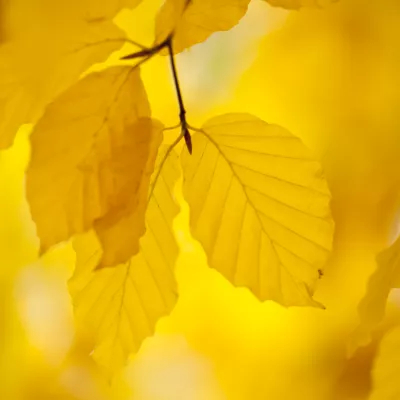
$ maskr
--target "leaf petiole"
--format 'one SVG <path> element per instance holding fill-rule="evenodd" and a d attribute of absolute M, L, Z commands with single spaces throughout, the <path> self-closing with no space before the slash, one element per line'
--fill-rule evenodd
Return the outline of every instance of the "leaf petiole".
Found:
<path fill-rule="evenodd" d="M 169 53 L 171 68 L 179 106 L 179 112 L 180 110 L 179 116 L 181 124 L 182 129 L 181 134 L 181 138 L 183 137 L 185 141 L 188 150 L 191 155 L 192 153 L 192 143 L 188 125 L 186 118 L 186 110 L 184 105 L 183 98 L 180 86 L 177 69 L 174 56 L 173 49 L 172 40 L 172 36 L 170 36 L 167 41 L 167 46 Z"/>
<path fill-rule="evenodd" d="M 168 46 L 168 42 L 170 41 L 170 38 L 167 38 L 167 39 L 157 45 L 154 46 L 150 48 L 142 47 L 142 50 L 130 54 L 122 57 L 119 59 L 123 60 L 126 60 L 139 58 L 144 57 L 151 57 L 155 55 Z"/>

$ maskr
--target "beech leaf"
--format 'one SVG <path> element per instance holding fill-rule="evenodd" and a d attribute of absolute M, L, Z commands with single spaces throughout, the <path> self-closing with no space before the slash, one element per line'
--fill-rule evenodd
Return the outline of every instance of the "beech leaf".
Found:
<path fill-rule="evenodd" d="M 77 82 L 82 73 L 94 64 L 105 61 L 110 54 L 121 47 L 125 36 L 111 21 L 103 21 L 92 23 L 82 21 L 71 23 L 67 20 L 54 29 L 41 25 L 38 20 L 35 25 L 40 26 L 39 32 L 23 32 L 0 46 L 0 149 L 5 149 L 12 145 L 15 135 L 21 124 L 28 123 L 35 123 L 43 114 L 46 106 L 64 91 Z"/>
<path fill-rule="evenodd" d="M 183 150 L 182 161 L 184 176 L 184 195 L 190 207 L 190 223 L 193 236 L 202 244 L 208 257 L 209 265 L 219 271 L 236 286 L 248 287 L 260 300 L 273 300 L 286 306 L 320 306 L 312 297 L 315 284 L 330 252 L 334 226 L 329 209 L 330 193 L 319 163 L 310 157 L 310 153 L 299 139 L 279 126 L 271 125 L 249 114 L 228 114 L 213 118 L 205 123 L 201 130 L 193 135 L 193 156 Z"/>
<path fill-rule="evenodd" d="M 265 0 L 271 5 L 276 7 L 280 7 L 292 10 L 297 10 L 304 7 L 313 8 L 321 8 L 336 2 L 340 0 Z"/>
<path fill-rule="evenodd" d="M 229 30 L 235 26 L 246 13 L 250 0 L 166 0 L 159 13 L 156 20 L 156 40 L 159 44 L 173 32 L 173 45 L 174 53 L 178 53 L 194 45 L 205 41 L 209 36 L 215 32 Z"/>
<path fill-rule="evenodd" d="M 128 66 L 118 66 L 89 75 L 65 92 L 47 108 L 46 113 L 36 125 L 31 137 L 32 149 L 31 161 L 27 173 L 27 197 L 40 240 L 42 253 L 54 245 L 70 238 L 74 235 L 88 231 L 93 227 L 98 231 L 105 248 L 102 266 L 124 262 L 138 250 L 138 240 L 144 229 L 144 212 L 148 187 L 148 177 L 151 172 L 161 135 L 161 125 L 149 120 L 150 110 L 146 94 L 138 70 Z M 119 238 L 119 247 L 109 236 L 114 231 L 126 230 L 128 224 L 134 224 L 142 220 L 127 238 Z M 128 254 L 128 245 L 132 252 Z"/>
<path fill-rule="evenodd" d="M 172 152 L 165 162 L 150 198 L 146 214 L 146 232 L 140 241 L 140 251 L 127 262 L 112 268 L 96 270 L 102 251 L 101 246 L 93 232 L 73 239 L 77 257 L 75 272 L 69 283 L 78 328 L 86 329 L 95 334 L 95 348 L 93 354 L 96 361 L 111 373 L 123 366 L 129 354 L 136 352 L 145 338 L 153 334 L 157 320 L 171 311 L 177 299 L 177 291 L 174 270 L 178 249 L 172 228 L 172 223 L 179 210 L 173 195 L 174 188 L 180 174 L 178 156 Z M 164 148 L 158 156 L 156 171 L 159 169 L 161 160 L 165 153 Z M 155 173 L 152 178 L 154 182 Z"/>
<path fill-rule="evenodd" d="M 359 311 L 360 323 L 355 333 L 356 338 L 364 342 L 369 341 L 371 332 L 383 319 L 389 294 L 391 289 L 400 287 L 400 237 L 394 244 L 379 254 L 377 258 L 377 268 L 369 279 L 365 294 L 360 303 L 358 310 Z"/>

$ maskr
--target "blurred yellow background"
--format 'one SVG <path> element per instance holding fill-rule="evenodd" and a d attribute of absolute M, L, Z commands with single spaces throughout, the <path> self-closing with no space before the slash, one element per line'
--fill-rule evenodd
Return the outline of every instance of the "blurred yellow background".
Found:
<path fill-rule="evenodd" d="M 381 341 L 389 330 L 400 323 L 395 292 L 392 297 L 385 319 L 373 332 L 354 333 L 359 321 L 357 308 L 365 292 L 369 277 L 376 267 L 375 255 L 396 237 L 399 172 L 398 118 L 400 67 L 400 3 L 395 0 L 344 0 L 323 10 L 303 10 L 291 13 L 269 6 L 261 1 L 253 1 L 248 14 L 233 31 L 215 34 L 206 42 L 176 57 L 190 122 L 199 125 L 208 117 L 227 111 L 251 112 L 269 122 L 279 124 L 301 137 L 323 162 L 333 195 L 332 209 L 336 224 L 334 251 L 315 297 L 326 306 L 326 310 L 299 308 L 286 309 L 272 302 L 260 303 L 245 289 L 235 289 L 216 272 L 207 267 L 206 258 L 198 243 L 191 239 L 188 228 L 188 208 L 177 189 L 182 209 L 174 225 L 181 249 L 177 270 L 180 298 L 172 315 L 160 321 L 155 335 L 145 341 L 138 355 L 131 359 L 126 370 L 109 381 L 90 358 L 91 339 L 75 332 L 67 281 L 73 270 L 74 254 L 70 244 L 54 249 L 38 261 L 36 255 L 38 244 L 24 195 L 24 171 L 29 158 L 29 126 L 22 126 L 14 146 L 0 155 L 1 219 L 0 339 L 1 399 L 43 400 L 47 399 L 224 400 L 293 399 L 316 400 L 367 399 L 375 389 L 374 373 Z M 167 59 L 158 56 L 142 69 L 155 116 L 169 125 L 177 124 L 178 112 Z M 133 12 L 124 11 L 115 19 L 133 38 L 150 44 L 153 30 L 152 10 L 156 10 L 159 2 L 148 2 Z M 381 390 L 380 399 L 398 399 Z"/>

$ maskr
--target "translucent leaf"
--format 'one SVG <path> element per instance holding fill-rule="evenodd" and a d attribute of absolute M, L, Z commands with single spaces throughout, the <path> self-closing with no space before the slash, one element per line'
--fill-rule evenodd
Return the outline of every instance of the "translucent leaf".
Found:
<path fill-rule="evenodd" d="M 397 327 L 386 334 L 381 341 L 372 372 L 372 389 L 368 400 L 394 400 L 400 398 L 400 386 L 398 378 L 398 368 L 400 361 L 400 328 Z"/>
<path fill-rule="evenodd" d="M 46 113 L 37 124 L 31 136 L 32 150 L 31 160 L 27 173 L 27 196 L 43 252 L 53 245 L 70 238 L 75 234 L 89 231 L 94 224 L 103 242 L 111 244 L 111 248 L 105 251 L 105 266 L 128 259 L 123 236 L 119 238 L 122 243 L 118 249 L 108 235 L 114 230 L 119 231 L 127 228 L 126 224 L 131 222 L 131 216 L 138 210 L 143 209 L 143 197 L 147 192 L 147 174 L 151 173 L 154 156 L 161 134 L 153 122 L 141 120 L 150 115 L 149 103 L 138 70 L 127 66 L 119 66 L 89 75 L 65 92 L 47 108 Z M 131 240 L 130 246 L 134 252 L 137 246 Z M 134 232 L 143 232 L 138 226 Z M 126 240 L 132 239 L 131 234 Z"/>
<path fill-rule="evenodd" d="M 227 31 L 234 27 L 245 14 L 250 0 L 167 0 L 160 11 L 156 21 L 156 41 L 159 43 L 166 39 L 174 31 L 174 37 L 173 46 L 176 54 L 194 45 L 205 41 L 213 33 L 219 31 Z"/>
<path fill-rule="evenodd" d="M 54 21 L 51 26 L 40 20 L 33 24 L 29 21 L 29 26 L 35 25 L 36 30 L 22 31 L 0 47 L 0 150 L 9 147 L 12 143 L 17 130 L 22 123 L 34 123 L 43 114 L 45 107 L 61 93 L 77 81 L 83 72 L 95 63 L 105 61 L 111 53 L 121 47 L 125 35 L 111 21 L 102 21 L 91 23 L 84 21 L 75 21 L 71 22 L 67 19 L 54 28 Z"/>
<path fill-rule="evenodd" d="M 318 8 L 320 8 L 336 2 L 340 0 L 264 0 L 266 1 L 271 5 L 276 7 L 280 7 L 288 9 L 299 9 L 303 7 Z"/>
<path fill-rule="evenodd" d="M 182 160 L 184 175 L 184 194 L 191 210 L 191 229 L 194 237 L 201 242 L 208 257 L 209 265 L 220 272 L 235 285 L 247 287 L 261 300 L 271 299 L 286 306 L 319 306 L 312 298 L 314 286 L 330 252 L 333 233 L 333 223 L 329 210 L 330 194 L 319 164 L 310 157 L 309 153 L 300 140 L 279 126 L 270 125 L 255 117 L 245 114 L 228 114 L 211 119 L 203 126 L 202 131 L 193 135 L 193 156 L 183 151 Z"/>
<path fill-rule="evenodd" d="M 357 338 L 363 342 L 369 341 L 371 330 L 383 319 L 387 301 L 391 288 L 399 287 L 400 281 L 400 238 L 393 245 L 381 253 L 377 258 L 377 267 L 375 271 L 369 279 L 366 292 L 360 303 L 359 308 L 360 325 L 357 329 L 356 334 Z"/>
<path fill-rule="evenodd" d="M 13 29 L 23 34 L 36 29 L 40 31 L 40 26 L 36 27 L 31 23 L 33 19 L 48 28 L 55 28 L 55 25 L 62 24 L 67 31 L 72 31 L 74 24 L 79 22 L 98 23 L 107 20 L 112 20 L 121 9 L 126 8 L 135 8 L 143 0 L 70 0 L 67 2 L 59 2 L 51 0 L 1 0 L 9 2 L 9 14 L 7 18 L 10 22 Z"/>
<path fill-rule="evenodd" d="M 95 19 L 102 18 L 107 18 L 111 19 L 121 10 L 125 8 L 133 9 L 139 5 L 143 0 L 106 0 L 108 1 L 100 0 L 102 1 L 94 0 L 86 0 L 88 4 L 87 5 L 87 9 L 90 11 L 89 18 Z"/>
<path fill-rule="evenodd" d="M 6 19 L 6 15 L 8 7 L 8 4 L 6 0 L 0 0 L 0 44 L 5 41 L 7 36 Z"/>
<path fill-rule="evenodd" d="M 126 263 L 111 269 L 96 270 L 96 266 L 101 255 L 101 247 L 93 232 L 87 234 L 74 240 L 77 257 L 76 269 L 69 286 L 73 301 L 78 328 L 85 328 L 96 334 L 96 347 L 93 354 L 96 361 L 111 372 L 123 366 L 128 355 L 137 351 L 144 339 L 153 333 L 158 319 L 171 311 L 177 299 L 176 284 L 173 271 L 178 253 L 178 248 L 173 234 L 172 223 L 179 210 L 173 196 L 174 187 L 179 177 L 179 162 L 176 154 L 171 153 L 164 165 L 150 200 L 146 214 L 146 232 L 140 241 L 140 252 Z M 158 166 L 164 152 L 158 156 Z"/>
<path fill-rule="evenodd" d="M 121 145 L 113 150 L 112 158 L 102 166 L 105 174 L 111 172 L 112 185 L 108 198 L 109 209 L 106 215 L 95 221 L 94 226 L 103 248 L 103 255 L 98 267 L 110 267 L 126 261 L 139 251 L 139 238 L 145 233 L 145 223 L 144 218 L 147 205 L 150 178 L 153 171 L 158 149 L 162 139 L 162 124 L 144 118 L 127 130 L 127 137 Z"/>

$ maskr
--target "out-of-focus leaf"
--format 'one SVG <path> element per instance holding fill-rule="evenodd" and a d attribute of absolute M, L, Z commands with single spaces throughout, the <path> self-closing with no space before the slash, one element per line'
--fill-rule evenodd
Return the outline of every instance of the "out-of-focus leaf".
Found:
<path fill-rule="evenodd" d="M 372 375 L 372 391 L 368 399 L 371 400 L 394 400 L 400 398 L 400 386 L 398 378 L 398 368 L 400 360 L 400 328 L 398 327 L 386 333 L 380 344 L 378 354 L 375 360 Z"/>
<path fill-rule="evenodd" d="M 57 25 L 62 25 L 62 27 L 71 33 L 78 23 L 84 22 L 95 24 L 107 21 L 111 21 L 123 8 L 134 8 L 142 2 L 142 0 L 71 0 L 67 2 L 63 2 L 48 0 L 1 0 L 8 3 L 9 14 L 7 17 L 16 35 L 24 35 L 30 32 L 35 32 L 46 29 L 58 30 Z M 32 21 L 42 24 L 44 26 L 33 26 Z"/>
<path fill-rule="evenodd" d="M 360 303 L 359 308 L 360 324 L 357 328 L 355 335 L 357 340 L 361 340 L 361 342 L 368 341 L 372 330 L 383 319 L 390 289 L 399 287 L 400 281 L 400 238 L 393 245 L 377 256 L 377 265 L 376 269 L 369 280 L 366 292 Z"/>
<path fill-rule="evenodd" d="M 27 173 L 27 196 L 40 240 L 42 253 L 54 245 L 70 238 L 75 234 L 86 232 L 94 226 L 99 232 L 103 244 L 111 247 L 105 250 L 103 265 L 110 265 L 124 262 L 138 250 L 138 240 L 144 229 L 144 220 L 139 223 L 128 237 L 120 236 L 118 246 L 115 238 L 110 239 L 110 234 L 125 230 L 128 223 L 137 218 L 136 212 L 142 213 L 139 220 L 143 220 L 148 186 L 148 176 L 152 171 L 155 156 L 161 136 L 160 127 L 146 118 L 151 114 L 148 101 L 138 70 L 127 66 L 119 66 L 89 75 L 63 94 L 47 108 L 45 115 L 37 124 L 31 136 L 32 148 L 32 157 Z M 128 255 L 127 246 L 132 250 Z"/>
<path fill-rule="evenodd" d="M 277 7 L 282 7 L 288 9 L 293 9 L 293 10 L 302 8 L 303 7 L 320 8 L 336 2 L 340 0 L 264 0 L 266 1 L 271 5 Z"/>
<path fill-rule="evenodd" d="M 126 263 L 111 269 L 96 270 L 96 266 L 101 255 L 101 247 L 92 232 L 75 239 L 74 244 L 77 255 L 76 269 L 69 285 L 73 300 L 78 327 L 85 327 L 96 334 L 96 347 L 93 354 L 96 361 L 109 371 L 113 372 L 124 364 L 128 355 L 137 351 L 142 341 L 154 332 L 157 320 L 170 312 L 174 305 L 177 297 L 174 269 L 178 251 L 172 228 L 172 221 L 179 211 L 173 196 L 174 187 L 179 176 L 179 163 L 176 154 L 171 153 L 164 165 L 149 202 L 146 214 L 146 232 L 140 241 L 140 252 Z M 158 157 L 156 171 L 165 152 L 161 151 Z M 152 177 L 153 184 L 157 172 Z"/>
<path fill-rule="evenodd" d="M 122 9 L 127 8 L 132 9 L 138 6 L 143 0 L 100 0 L 102 1 L 94 0 L 86 0 L 84 3 L 89 14 L 87 17 L 93 19 L 98 19 L 107 18 L 112 19 Z M 85 4 L 87 1 L 87 5 Z"/>
<path fill-rule="evenodd" d="M 147 206 L 150 178 L 153 171 L 158 149 L 162 139 L 162 124 L 148 119 L 143 119 L 128 129 L 127 139 L 120 147 L 115 149 L 110 162 L 104 165 L 105 171 L 111 171 L 113 182 L 108 200 L 110 207 L 104 216 L 94 222 L 94 227 L 103 248 L 103 256 L 98 267 L 110 267 L 125 262 L 139 251 L 139 240 L 145 231 L 145 212 Z"/>
<path fill-rule="evenodd" d="M 191 227 L 193 236 L 201 242 L 208 256 L 210 266 L 216 269 L 235 285 L 248 287 L 260 300 L 272 299 L 286 306 L 319 306 L 312 298 L 315 284 L 330 252 L 333 233 L 333 223 L 329 210 L 330 193 L 318 162 L 311 158 L 309 152 L 300 140 L 279 126 L 270 125 L 259 119 L 247 114 L 227 114 L 209 120 L 200 131 L 193 136 L 193 157 L 184 151 L 182 157 L 184 176 L 184 195 L 191 209 Z"/>
<path fill-rule="evenodd" d="M 194 45 L 205 41 L 213 32 L 229 30 L 235 26 L 246 13 L 250 0 L 167 0 L 159 12 L 156 22 L 156 39 L 158 43 L 162 42 L 172 33 L 174 34 L 173 47 L 176 54 Z"/>
<path fill-rule="evenodd" d="M 21 5 L 19 10 L 13 2 L 10 8 L 10 15 L 7 34 L 10 38 L 0 48 L 0 149 L 8 148 L 13 142 L 14 137 L 20 125 L 26 123 L 36 122 L 44 112 L 45 107 L 61 93 L 75 83 L 83 73 L 93 64 L 105 61 L 111 53 L 120 48 L 124 41 L 124 33 L 115 26 L 111 21 L 103 20 L 87 21 L 83 19 L 76 19 L 66 11 L 63 17 L 51 9 L 46 13 L 40 10 L 35 2 L 27 2 L 26 9 Z M 60 7 L 59 13 L 64 12 L 64 7 Z M 24 10 L 25 14 L 20 16 L 19 12 Z M 13 17 L 14 13 L 18 13 L 18 17 Z"/>

